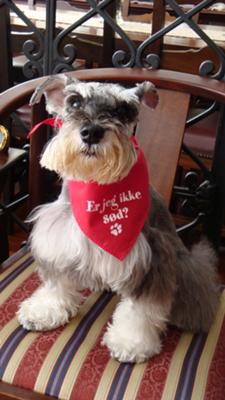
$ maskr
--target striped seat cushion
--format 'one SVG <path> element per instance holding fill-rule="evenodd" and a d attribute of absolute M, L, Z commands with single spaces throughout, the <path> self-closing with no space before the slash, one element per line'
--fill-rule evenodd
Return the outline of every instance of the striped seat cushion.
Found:
<path fill-rule="evenodd" d="M 15 315 L 17 309 L 20 302 L 31 294 L 38 286 L 40 282 L 35 270 L 35 265 L 30 254 L 24 250 L 11 259 L 1 275 L 1 284 L 2 290 L 0 308 L 1 367 L 0 376 L 2 381 L 20 387 L 29 389 L 61 399 L 82 400 L 126 399 L 153 400 L 192 399 L 225 400 L 225 292 L 221 295 L 221 302 L 216 319 L 208 335 L 193 335 L 189 333 L 183 333 L 173 327 L 169 328 L 167 334 L 163 340 L 163 348 L 161 354 L 152 358 L 149 362 L 137 365 L 126 363 L 120 363 L 110 358 L 107 348 L 101 346 L 101 340 L 111 315 L 118 301 L 117 297 L 110 293 L 87 293 L 78 315 L 67 325 L 52 331 L 41 333 L 28 332 L 19 325 Z"/>

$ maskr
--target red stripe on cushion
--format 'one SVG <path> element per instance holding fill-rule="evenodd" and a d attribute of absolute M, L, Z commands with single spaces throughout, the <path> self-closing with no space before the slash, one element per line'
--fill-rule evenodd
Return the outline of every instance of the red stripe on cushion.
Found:
<path fill-rule="evenodd" d="M 107 322 L 99 335 L 95 345 L 88 354 L 85 360 L 79 373 L 73 388 L 70 398 L 70 400 L 90 400 L 94 399 L 97 388 L 101 379 L 103 373 L 110 358 L 109 352 L 106 346 L 101 346 L 101 342 L 106 329 Z"/>
<path fill-rule="evenodd" d="M 136 400 L 158 400 L 161 398 L 166 380 L 168 372 L 169 367 L 175 350 L 182 333 L 175 328 L 171 327 L 168 331 L 166 336 L 163 341 L 163 345 L 162 352 L 158 355 L 152 358 L 148 363 L 137 394 Z"/>
<path fill-rule="evenodd" d="M 61 389 L 62 383 L 71 363 L 72 360 L 79 348 L 81 343 L 84 341 L 92 325 L 105 308 L 112 298 L 113 294 L 110 292 L 103 292 L 101 296 L 97 300 L 86 314 L 78 326 L 74 333 L 66 344 L 54 367 L 52 371 L 46 387 L 46 394 L 57 397 Z"/>
<path fill-rule="evenodd" d="M 42 333 L 40 335 L 31 345 L 27 351 L 18 367 L 13 381 L 13 385 L 21 387 L 28 389 L 33 389 L 35 385 L 36 380 L 44 361 L 50 350 L 52 346 L 55 342 L 65 327 L 60 327 L 60 328 L 50 331 Z"/>
<path fill-rule="evenodd" d="M 20 303 L 34 292 L 40 284 L 40 280 L 37 274 L 38 273 L 32 273 L 21 285 L 17 287 L 13 293 L 10 296 L 0 307 L 0 328 L 1 328 L 7 324 L 11 319 L 15 317 L 15 314 L 18 309 Z"/>
<path fill-rule="evenodd" d="M 225 400 L 225 360 L 224 356 L 225 352 L 225 318 L 223 322 L 218 340 L 214 354 L 211 364 L 208 376 L 204 400 Z"/>
<path fill-rule="evenodd" d="M 43 364 L 51 348 L 54 344 L 57 339 L 65 328 L 65 325 L 52 331 L 42 332 L 38 338 L 33 342 L 26 352 L 18 367 L 13 381 L 13 385 L 21 387 L 28 389 L 33 389 L 37 378 Z M 85 297 L 90 294 L 90 289 L 81 291 L 84 297 L 82 302 L 85 302 Z"/>

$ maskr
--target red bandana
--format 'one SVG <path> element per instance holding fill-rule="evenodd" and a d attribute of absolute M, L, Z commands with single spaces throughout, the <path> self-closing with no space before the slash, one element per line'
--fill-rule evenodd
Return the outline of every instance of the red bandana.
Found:
<path fill-rule="evenodd" d="M 87 183 L 73 180 L 68 180 L 69 195 L 73 214 L 80 228 L 86 236 L 104 250 L 120 260 L 123 260 L 128 254 L 135 243 L 142 229 L 147 218 L 150 206 L 150 201 L 148 171 L 144 156 L 134 139 L 132 139 L 137 151 L 137 161 L 129 173 L 125 178 L 118 182 L 110 184 L 101 185 L 96 182 L 91 182 Z M 29 138 L 43 124 L 51 125 L 58 128 L 62 125 L 63 121 L 52 118 L 41 122 L 34 127 L 30 133 Z"/>
<path fill-rule="evenodd" d="M 70 202 L 74 216 L 79 226 L 86 236 L 104 250 L 120 260 L 123 260 L 128 254 L 135 243 L 143 227 L 148 215 L 150 204 L 149 186 L 147 165 L 142 152 L 135 143 L 138 154 L 138 159 L 128 175 L 122 180 L 116 183 L 101 185 L 95 182 L 86 183 L 73 180 L 68 180 Z"/>

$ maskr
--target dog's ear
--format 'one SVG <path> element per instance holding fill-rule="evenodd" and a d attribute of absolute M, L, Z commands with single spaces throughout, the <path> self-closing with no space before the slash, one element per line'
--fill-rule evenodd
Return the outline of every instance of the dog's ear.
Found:
<path fill-rule="evenodd" d="M 136 89 L 135 93 L 141 101 L 143 101 L 145 105 L 146 105 L 151 108 L 155 108 L 157 106 L 159 99 L 159 97 L 156 88 L 154 84 L 148 81 L 144 81 L 143 83 L 139 84 L 137 84 L 135 89 Z"/>
<path fill-rule="evenodd" d="M 64 91 L 65 86 L 72 83 L 72 79 L 64 75 L 54 75 L 45 80 L 39 87 L 37 87 L 30 100 L 30 105 L 36 104 L 40 102 L 42 95 L 44 95 L 46 99 L 46 107 L 47 111 L 51 114 L 61 114 L 62 108 L 63 108 L 64 100 L 65 96 Z"/>
<path fill-rule="evenodd" d="M 123 90 L 122 95 L 127 102 L 132 101 L 140 103 L 141 103 L 142 100 L 147 106 L 151 108 L 155 108 L 158 103 L 158 94 L 154 84 L 148 81 L 144 81 L 143 83 L 139 84 L 138 83 L 135 87 Z"/>

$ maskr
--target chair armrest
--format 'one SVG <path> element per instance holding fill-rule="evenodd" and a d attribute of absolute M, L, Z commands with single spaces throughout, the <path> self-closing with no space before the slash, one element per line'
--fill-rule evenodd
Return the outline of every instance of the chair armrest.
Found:
<path fill-rule="evenodd" d="M 177 91 L 186 92 L 196 96 L 200 96 L 225 103 L 225 82 L 215 80 L 205 77 L 201 77 L 191 74 L 165 70 L 151 70 L 135 68 L 134 69 L 128 68 L 124 69 L 110 68 L 104 69 L 94 69 L 69 72 L 68 75 L 74 78 L 89 81 L 93 80 L 119 82 L 123 83 L 134 82 L 139 82 L 145 80 L 151 80 L 158 87 Z M 17 108 L 29 102 L 31 95 L 37 86 L 41 84 L 47 77 L 42 77 L 28 81 L 13 87 L 0 94 L 0 118 L 4 118 Z"/>

